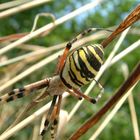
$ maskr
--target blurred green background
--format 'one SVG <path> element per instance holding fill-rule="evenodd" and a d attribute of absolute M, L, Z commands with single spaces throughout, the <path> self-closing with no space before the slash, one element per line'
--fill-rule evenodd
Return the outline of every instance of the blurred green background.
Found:
<path fill-rule="evenodd" d="M 106 28 L 111 27 L 118 24 L 139 4 L 140 0 L 111 0 L 113 1 L 107 0 L 100 5 L 93 9 L 81 14 L 57 27 L 46 37 L 40 37 L 31 40 L 27 43 L 32 44 L 46 46 L 46 47 L 65 42 L 70 40 L 76 35 L 86 29 L 90 27 L 97 27 Z M 122 72 L 120 69 L 121 63 L 126 63 L 131 71 L 140 59 L 140 48 L 138 48 L 130 54 L 125 57 L 110 68 L 105 72 L 100 81 L 105 89 L 105 94 L 97 105 L 93 105 L 85 101 L 81 106 L 70 122 L 66 128 L 66 133 L 63 139 L 66 139 L 89 118 L 100 109 L 103 105 L 123 83 L 124 79 Z M 26 32 L 30 32 L 32 27 L 35 16 L 39 13 L 45 12 L 55 14 L 56 19 L 65 15 L 87 3 L 91 1 L 88 0 L 63 0 L 59 1 L 53 1 L 48 3 L 16 14 L 6 18 L 0 20 L 0 37 L 12 34 Z M 117 113 L 111 122 L 107 126 L 98 138 L 98 140 L 121 140 L 119 139 L 128 140 L 134 140 L 134 136 L 133 131 L 128 102 L 126 101 L 122 107 Z M 55 69 L 56 61 L 33 73 L 29 76 L 18 83 L 14 84 L 12 88 L 18 87 L 38 80 L 54 73 Z M 31 138 L 32 127 L 33 127 L 35 122 L 18 132 L 19 133 L 14 136 L 8 139 L 10 140 L 27 140 Z M 133 92 L 136 107 L 136 111 L 139 125 L 140 125 L 140 85 L 137 85 Z M 139 39 L 140 34 L 132 34 L 128 34 L 123 42 L 119 52 L 126 48 Z M 65 110 L 70 111 L 74 106 L 77 100 L 72 97 L 68 97 L 62 107 Z M 8 103 L 13 107 L 12 109 L 16 108 L 22 109 L 22 104 L 27 104 L 31 98 L 29 100 L 26 96 L 24 99 L 21 99 L 13 103 Z M 14 49 L 5 54 L 10 58 L 14 57 L 23 53 L 18 49 Z M 52 21 L 50 18 L 40 18 L 38 24 L 38 28 Z M 82 140 L 88 140 L 98 125 L 98 123 L 95 128 L 90 129 L 85 135 L 80 138 Z M 117 39 L 106 49 L 105 50 L 105 58 L 107 58 L 113 47 Z M 7 125 L 11 123 L 15 119 L 11 117 L 11 118 L 7 120 Z M 140 29 L 139 21 L 132 26 Z M 0 0 L 0 3 L 6 2 L 8 0 Z M 7 127 L 5 126 L 1 128 L 1 132 Z M 95 92 L 99 88 L 95 88 Z M 93 96 L 92 92 L 89 96 Z M 85 87 L 83 90 L 87 89 Z"/>

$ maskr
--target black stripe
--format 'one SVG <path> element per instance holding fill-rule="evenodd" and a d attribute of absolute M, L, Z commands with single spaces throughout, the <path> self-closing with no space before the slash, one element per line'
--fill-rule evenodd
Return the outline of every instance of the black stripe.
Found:
<path fill-rule="evenodd" d="M 62 75 L 63 71 L 63 69 L 60 74 L 60 77 L 65 86 L 66 86 L 71 89 L 73 87 L 71 85 L 66 82 Z"/>
<path fill-rule="evenodd" d="M 41 133 L 42 137 L 46 132 L 46 130 L 43 130 Z"/>
<path fill-rule="evenodd" d="M 75 78 L 74 79 L 73 74 L 69 71 L 68 71 L 71 81 L 77 85 L 77 86 L 81 87 L 82 86 L 78 83 L 77 82 Z"/>
<path fill-rule="evenodd" d="M 14 100 L 14 97 L 12 96 L 10 97 L 5 101 L 9 102 Z"/>
<path fill-rule="evenodd" d="M 18 99 L 19 98 L 20 98 L 24 96 L 23 92 L 21 92 L 16 95 Z"/>
<path fill-rule="evenodd" d="M 90 81 L 87 76 L 85 76 L 83 72 L 79 69 L 75 61 L 74 56 L 74 52 L 71 56 L 73 60 L 74 64 L 74 65 L 76 68 L 76 70 L 80 72 L 81 77 L 86 79 L 86 81 Z M 76 53 L 75 55 L 77 55 Z M 76 52 L 77 52 L 77 51 L 76 50 Z"/>
<path fill-rule="evenodd" d="M 94 69 L 98 72 L 101 66 L 101 64 L 98 60 L 90 50 L 87 46 L 87 51 L 88 53 L 87 58 L 89 63 L 92 67 Z M 93 49 L 95 48 L 93 47 L 92 45 Z"/>
<path fill-rule="evenodd" d="M 49 124 L 49 123 L 48 119 L 47 119 L 44 124 L 46 126 L 50 125 Z"/>
<path fill-rule="evenodd" d="M 44 83 L 44 84 L 39 85 L 41 86 L 36 87 L 36 89 L 40 89 L 44 88 L 48 86 L 48 83 Z"/>
<path fill-rule="evenodd" d="M 85 76 L 85 77 L 92 78 L 96 76 L 92 73 L 91 74 L 91 70 L 90 72 L 89 70 L 85 64 L 82 60 L 79 53 L 80 50 L 77 50 L 78 54 L 78 60 L 81 70 Z"/>
<path fill-rule="evenodd" d="M 101 47 L 97 44 L 93 45 L 91 46 L 93 46 L 95 51 L 99 56 L 103 61 L 103 55 L 104 55 L 102 51 L 97 47 L 97 46 Z"/>
<path fill-rule="evenodd" d="M 51 135 L 51 139 L 54 139 L 55 137 Z"/>
<path fill-rule="evenodd" d="M 33 88 L 31 86 L 31 89 L 28 89 L 28 91 L 33 92 L 33 91 L 41 89 L 49 86 L 49 84 L 47 83 L 43 83 L 45 84 L 42 84 L 38 86 Z"/>
<path fill-rule="evenodd" d="M 93 56 L 91 57 L 91 55 L 89 55 L 89 53 L 86 52 L 82 47 L 81 50 L 83 50 L 85 54 L 88 62 L 87 63 L 89 63 L 89 65 L 95 70 L 98 72 L 98 70 L 94 68 L 96 67 L 96 65 L 95 66 L 94 59 L 93 59 L 94 57 Z M 94 78 L 95 77 L 95 75 L 92 78 Z M 87 47 L 86 47 L 87 48 Z M 93 58 L 92 57 L 93 57 Z"/>
<path fill-rule="evenodd" d="M 58 120 L 56 118 L 53 123 L 55 125 L 57 125 L 58 124 Z"/>
<path fill-rule="evenodd" d="M 7 94 L 10 96 L 13 95 L 19 92 L 24 92 L 25 90 L 25 88 L 21 88 L 13 90 Z"/>
<path fill-rule="evenodd" d="M 25 88 L 19 88 L 19 92 L 24 92 L 25 90 Z"/>
<path fill-rule="evenodd" d="M 53 124 L 51 127 L 51 130 L 55 130 L 53 129 L 55 128 Z"/>
<path fill-rule="evenodd" d="M 15 94 L 15 91 L 13 90 L 7 94 L 10 96 L 12 95 Z"/>
<path fill-rule="evenodd" d="M 66 46 L 66 48 L 70 49 L 72 45 L 71 41 L 70 43 L 69 41 Z"/>
<path fill-rule="evenodd" d="M 90 28 L 86 30 L 82 33 L 80 34 L 83 36 L 87 35 L 86 34 L 91 32 L 93 30 Z"/>
<path fill-rule="evenodd" d="M 77 79 L 76 75 L 75 74 L 72 70 L 71 67 L 71 63 L 70 58 L 69 56 L 70 67 L 70 71 L 68 71 L 69 74 L 71 79 L 76 85 L 81 86 L 85 84 L 83 83 Z"/>

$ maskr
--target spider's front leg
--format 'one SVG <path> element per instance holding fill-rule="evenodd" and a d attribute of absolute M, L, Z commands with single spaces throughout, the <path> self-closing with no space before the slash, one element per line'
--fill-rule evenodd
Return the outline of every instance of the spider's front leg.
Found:
<path fill-rule="evenodd" d="M 61 73 L 59 72 L 61 71 L 63 67 L 67 56 L 69 51 L 71 48 L 73 43 L 80 39 L 89 33 L 93 31 L 101 30 L 103 29 L 97 28 L 90 28 L 86 30 L 81 33 L 75 37 L 75 38 L 68 42 L 63 53 L 63 54 L 60 59 L 57 69 L 57 73 Z"/>
<path fill-rule="evenodd" d="M 60 59 L 59 63 L 57 67 L 57 74 L 61 72 L 59 71 L 61 71 L 63 67 L 67 56 L 69 51 L 72 47 L 72 44 L 76 42 L 78 40 L 82 38 L 89 33 L 93 32 L 94 30 L 94 32 L 99 30 L 103 30 L 107 31 L 112 32 L 111 30 L 102 28 L 89 28 L 87 29 L 78 35 L 70 41 L 68 42 L 63 53 L 63 54 Z"/>
<path fill-rule="evenodd" d="M 15 89 L 4 95 L 0 97 L 0 102 L 9 102 L 14 100 L 18 98 L 22 98 L 22 97 L 26 96 L 36 90 L 38 90 L 49 86 L 50 78 L 46 78 L 46 79 L 41 80 L 37 82 L 27 85 L 21 88 Z"/>

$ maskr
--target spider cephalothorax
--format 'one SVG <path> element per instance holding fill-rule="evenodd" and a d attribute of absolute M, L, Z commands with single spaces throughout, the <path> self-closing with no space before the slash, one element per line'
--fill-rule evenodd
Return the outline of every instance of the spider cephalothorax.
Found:
<path fill-rule="evenodd" d="M 103 89 L 101 85 L 96 81 L 101 90 L 101 91 L 98 96 L 94 99 L 90 97 L 85 95 L 79 90 L 82 86 L 87 84 L 92 81 L 98 72 L 100 68 L 103 63 L 103 54 L 104 54 L 103 50 L 102 45 L 98 44 L 91 45 L 80 47 L 69 52 L 71 48 L 73 43 L 80 39 L 85 35 L 90 32 L 98 30 L 104 30 L 106 29 L 96 28 L 89 28 L 75 38 L 69 42 L 67 44 L 63 54 L 60 58 L 60 60 L 58 64 L 56 73 L 54 77 L 44 79 L 40 81 L 30 84 L 18 89 L 15 89 L 0 98 L 1 103 L 2 102 L 7 102 L 17 99 L 15 98 L 20 98 L 36 90 L 42 89 L 45 88 L 45 90 L 42 94 L 38 96 L 34 102 L 42 100 L 44 98 L 49 95 L 53 97 L 52 102 L 47 115 L 43 130 L 40 135 L 44 135 L 46 130 L 51 122 L 52 133 L 51 131 L 51 139 L 55 139 L 56 135 L 55 134 L 57 128 L 56 126 L 58 122 L 58 119 L 60 108 L 62 98 L 62 94 L 66 91 L 70 93 L 71 95 L 76 97 L 79 99 L 83 98 L 93 103 L 96 103 L 101 96 L 103 92 Z M 111 30 L 106 30 L 109 31 Z"/>

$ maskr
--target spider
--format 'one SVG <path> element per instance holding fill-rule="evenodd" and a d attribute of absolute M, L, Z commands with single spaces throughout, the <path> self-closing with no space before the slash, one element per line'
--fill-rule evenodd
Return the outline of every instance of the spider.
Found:
<path fill-rule="evenodd" d="M 62 98 L 63 93 L 66 91 L 79 99 L 83 98 L 92 103 L 95 104 L 101 97 L 103 93 L 103 88 L 100 83 L 96 81 L 100 89 L 100 93 L 98 95 L 95 99 L 83 94 L 80 90 L 81 87 L 87 84 L 93 80 L 95 80 L 94 78 L 97 74 L 100 68 L 103 63 L 103 58 L 104 52 L 102 46 L 103 45 L 98 44 L 90 45 L 76 48 L 71 51 L 70 50 L 72 46 L 73 43 L 80 39 L 87 34 L 93 31 L 102 30 L 110 31 L 111 30 L 100 28 L 89 28 L 83 32 L 67 43 L 67 44 L 62 55 L 59 60 L 56 71 L 55 75 L 49 78 L 46 78 L 37 82 L 33 83 L 32 83 L 21 88 L 15 89 L 8 93 L 0 97 L 0 102 L 9 102 L 27 95 L 32 92 L 41 89 L 45 88 L 45 91 L 40 94 L 36 100 L 37 101 L 43 99 L 49 95 L 52 96 L 52 102 L 50 107 L 44 124 L 44 128 L 41 133 L 42 137 L 44 135 L 50 124 L 51 124 L 51 138 L 54 139 L 56 138 L 56 134 L 59 115 Z"/>

